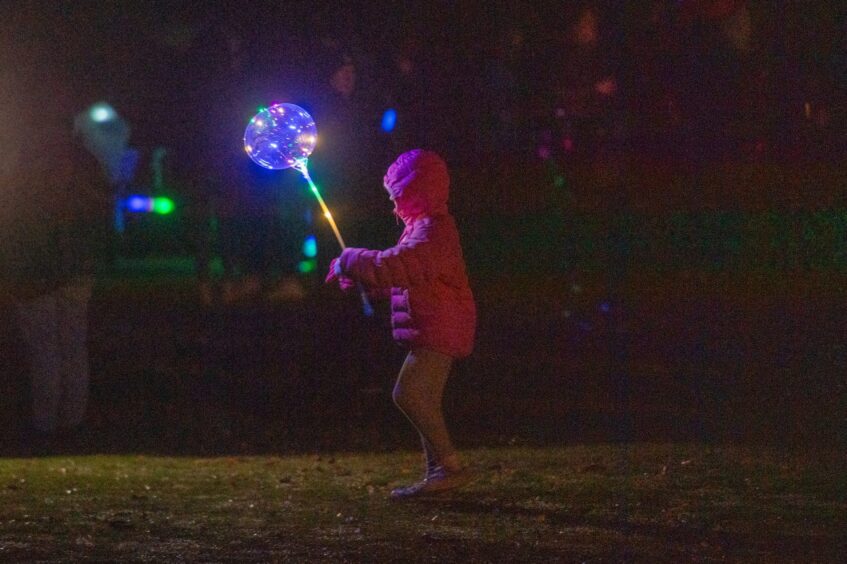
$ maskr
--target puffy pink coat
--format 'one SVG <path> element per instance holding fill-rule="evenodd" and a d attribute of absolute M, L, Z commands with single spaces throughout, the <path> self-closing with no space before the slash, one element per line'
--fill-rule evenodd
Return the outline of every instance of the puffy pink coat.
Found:
<path fill-rule="evenodd" d="M 395 211 L 405 224 L 405 228 L 396 246 L 381 251 L 356 248 L 344 249 L 339 259 L 341 270 L 347 276 L 364 284 L 366 288 L 390 291 L 393 337 L 399 343 L 410 348 L 423 347 L 457 358 L 465 357 L 472 352 L 476 325 L 476 307 L 468 281 L 458 231 L 454 220 L 447 210 L 449 179 L 445 162 L 433 152 L 414 150 L 403 154 L 389 168 L 384 179 L 384 184 L 395 204 Z"/>

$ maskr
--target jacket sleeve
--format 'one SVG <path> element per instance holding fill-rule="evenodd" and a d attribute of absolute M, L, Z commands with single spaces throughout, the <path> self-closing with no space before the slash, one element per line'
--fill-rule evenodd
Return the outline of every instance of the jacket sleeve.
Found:
<path fill-rule="evenodd" d="M 358 248 L 348 248 L 343 251 L 339 260 L 343 273 L 371 288 L 410 287 L 429 283 L 439 275 L 440 263 L 435 237 L 438 233 L 433 222 L 425 222 L 416 226 L 409 236 L 394 247 L 381 251 Z"/>

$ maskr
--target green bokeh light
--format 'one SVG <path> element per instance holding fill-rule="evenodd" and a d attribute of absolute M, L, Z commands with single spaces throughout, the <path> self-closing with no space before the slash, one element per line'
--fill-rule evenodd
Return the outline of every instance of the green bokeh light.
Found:
<path fill-rule="evenodd" d="M 164 197 L 157 197 L 153 199 L 153 212 L 158 214 L 165 215 L 169 214 L 173 212 L 175 207 L 174 202 L 170 198 Z"/>
<path fill-rule="evenodd" d="M 308 273 L 313 272 L 316 268 L 317 264 L 315 259 L 306 260 L 302 261 L 298 264 L 298 268 L 299 272 L 304 273 Z"/>

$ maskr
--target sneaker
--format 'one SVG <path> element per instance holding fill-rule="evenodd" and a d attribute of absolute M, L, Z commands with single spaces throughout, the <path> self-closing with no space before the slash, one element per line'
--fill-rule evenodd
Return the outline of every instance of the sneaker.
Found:
<path fill-rule="evenodd" d="M 400 500 L 423 496 L 434 495 L 459 488 L 469 483 L 475 478 L 470 468 L 465 467 L 457 471 L 448 471 L 439 465 L 422 480 L 412 485 L 398 488 L 391 491 L 390 496 L 391 500 Z"/>

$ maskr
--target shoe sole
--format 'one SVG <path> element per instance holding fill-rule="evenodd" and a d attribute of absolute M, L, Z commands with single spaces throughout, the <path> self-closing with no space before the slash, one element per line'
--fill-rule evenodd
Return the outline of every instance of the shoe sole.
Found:
<path fill-rule="evenodd" d="M 399 501 L 418 498 L 429 497 L 436 497 L 442 494 L 448 493 L 468 485 L 476 479 L 476 474 L 468 470 L 463 470 L 461 473 L 451 476 L 449 485 L 442 487 L 438 487 L 431 489 L 422 488 L 414 493 L 402 494 L 395 494 L 393 490 L 389 496 L 391 500 Z"/>

